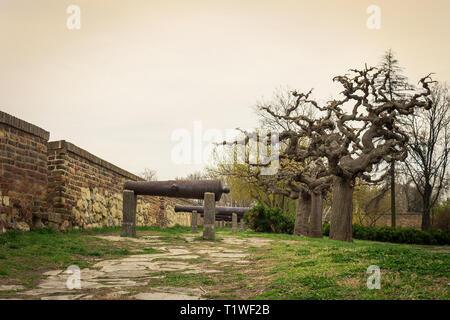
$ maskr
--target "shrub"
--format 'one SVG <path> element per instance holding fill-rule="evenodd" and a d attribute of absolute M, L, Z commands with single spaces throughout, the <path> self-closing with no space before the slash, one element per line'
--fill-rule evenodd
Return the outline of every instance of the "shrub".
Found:
<path fill-rule="evenodd" d="M 445 201 L 439 206 L 435 208 L 434 208 L 432 216 L 432 228 L 435 229 L 445 230 L 449 231 L 450 229 L 450 198 Z"/>
<path fill-rule="evenodd" d="M 294 229 L 295 217 L 287 215 L 279 208 L 273 208 L 266 206 L 262 204 L 258 204 L 244 214 L 244 220 L 247 225 L 253 230 L 257 232 L 278 233 L 283 233 L 292 234 Z"/>
<path fill-rule="evenodd" d="M 354 224 L 353 227 L 353 238 L 357 239 L 385 242 L 430 245 L 446 245 L 450 244 L 450 232 L 448 231 L 437 230 L 425 231 L 413 228 L 403 228 L 399 227 L 395 228 L 387 227 L 373 227 Z M 323 233 L 325 236 L 329 236 L 330 224 L 323 224 Z"/>
<path fill-rule="evenodd" d="M 374 241 L 400 243 L 412 244 L 435 245 L 450 245 L 450 231 L 437 230 L 425 231 L 413 228 L 404 228 L 400 227 L 394 228 L 389 227 L 363 226 L 354 223 L 353 228 L 353 238 L 357 239 Z M 295 222 L 295 217 L 285 214 L 281 209 L 268 207 L 259 203 L 254 207 L 244 214 L 244 220 L 251 229 L 257 232 L 280 233 L 293 234 Z M 323 235 L 329 236 L 330 228 L 330 224 L 322 224 Z"/>
<path fill-rule="evenodd" d="M 329 236 L 330 228 L 330 224 L 328 223 L 324 223 L 322 227 L 324 237 L 325 236 Z"/>

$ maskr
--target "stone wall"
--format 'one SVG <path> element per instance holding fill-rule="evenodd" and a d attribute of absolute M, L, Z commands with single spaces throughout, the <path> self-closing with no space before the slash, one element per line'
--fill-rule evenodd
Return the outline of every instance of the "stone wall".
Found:
<path fill-rule="evenodd" d="M 33 223 L 33 218 L 46 218 L 47 208 L 46 200 L 47 182 L 47 144 L 49 137 L 49 133 L 41 128 L 0 111 L 0 232 L 9 229 L 29 230 Z"/>
<path fill-rule="evenodd" d="M 0 233 L 8 229 L 29 230 L 34 227 L 45 225 L 61 230 L 73 228 L 83 228 L 120 226 L 122 219 L 122 190 L 125 180 L 143 180 L 138 177 L 64 140 L 48 142 L 50 133 L 34 125 L 0 111 Z M 189 205 L 193 202 L 183 199 L 178 199 L 138 196 L 137 225 L 154 225 L 171 226 L 177 224 L 190 226 L 190 213 L 175 213 L 173 207 L 176 203 Z"/>
<path fill-rule="evenodd" d="M 49 132 L 32 124 L 0 111 L 0 233 L 7 229 L 29 230 L 34 227 L 44 224 L 59 229 L 105 227 L 120 226 L 122 219 L 122 188 L 125 180 L 140 180 L 140 178 L 64 140 L 49 142 Z M 138 196 L 136 224 L 140 226 L 147 225 L 172 226 L 176 224 L 190 226 L 191 213 L 175 213 L 172 207 L 176 204 L 193 204 L 190 200 L 142 196 Z M 397 226 L 406 227 L 421 227 L 421 213 L 399 213 L 397 217 Z M 390 226 L 390 214 L 385 214 L 375 224 Z"/>
<path fill-rule="evenodd" d="M 62 140 L 49 143 L 48 152 L 48 210 L 49 214 L 48 222 L 50 226 L 61 229 L 74 228 L 112 227 L 121 225 L 122 219 L 122 195 L 123 185 L 126 180 L 133 180 L 137 181 L 142 179 L 66 141 Z M 138 196 L 136 224 L 140 226 L 147 225 L 189 225 L 190 219 L 188 214 L 175 214 L 172 207 L 176 203 L 191 203 L 187 200 L 154 197 L 148 196 Z M 160 212 L 166 221 L 158 219 Z"/>
<path fill-rule="evenodd" d="M 413 212 L 410 212 L 406 213 L 397 213 L 396 216 L 396 226 L 399 227 L 412 227 L 419 228 L 421 227 L 422 219 L 422 214 L 420 213 Z M 380 217 L 381 218 L 376 221 L 376 226 L 391 226 L 391 214 L 389 213 L 390 214 L 385 214 Z"/>

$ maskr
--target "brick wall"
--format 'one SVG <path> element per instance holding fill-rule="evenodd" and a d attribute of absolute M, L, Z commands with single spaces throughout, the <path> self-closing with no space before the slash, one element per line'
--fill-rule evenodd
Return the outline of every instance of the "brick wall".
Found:
<path fill-rule="evenodd" d="M 122 219 L 122 190 L 125 180 L 140 180 L 140 178 L 64 140 L 49 142 L 49 132 L 31 124 L 0 111 L 0 233 L 7 229 L 29 230 L 35 226 L 44 224 L 58 229 L 85 228 L 112 226 L 120 226 Z M 137 210 L 137 225 L 190 225 L 190 214 L 173 212 L 174 204 L 192 204 L 190 200 L 139 196 Z"/>
<path fill-rule="evenodd" d="M 22 120 L 0 111 L 0 232 L 9 229 L 29 230 L 33 225 L 33 219 L 46 218 L 47 164 L 47 144 L 49 137 L 49 132 Z"/>
<path fill-rule="evenodd" d="M 120 226 L 122 219 L 122 187 L 125 180 L 139 180 L 140 178 L 64 140 L 49 142 L 49 132 L 27 122 L 0 111 L 0 233 L 7 229 L 28 230 L 41 223 L 60 229 Z M 162 198 L 146 196 L 138 196 L 137 225 L 190 225 L 191 214 L 185 213 L 175 213 L 172 207 L 176 204 L 194 204 L 190 201 L 185 199 Z M 397 226 L 421 227 L 421 214 L 415 213 L 397 214 Z M 386 214 L 377 221 L 377 225 L 390 225 L 390 214 Z"/>
<path fill-rule="evenodd" d="M 122 221 L 122 195 L 123 185 L 126 180 L 142 180 L 142 179 L 66 141 L 62 140 L 48 143 L 48 224 L 52 227 L 61 229 L 74 228 L 87 228 L 120 226 Z M 147 225 L 164 224 L 169 226 L 174 224 L 189 225 L 190 219 L 189 214 L 174 214 L 173 209 L 174 203 L 190 203 L 189 201 L 178 199 L 162 198 L 147 196 L 139 196 L 137 207 L 137 225 Z M 165 218 L 163 222 L 160 218 L 161 211 Z"/>
<path fill-rule="evenodd" d="M 409 212 L 407 213 L 397 213 L 396 216 L 396 226 L 399 227 L 414 227 L 419 228 L 421 227 L 422 219 L 422 213 Z M 376 223 L 377 226 L 391 226 L 391 214 L 385 214 L 380 217 L 380 218 Z"/>

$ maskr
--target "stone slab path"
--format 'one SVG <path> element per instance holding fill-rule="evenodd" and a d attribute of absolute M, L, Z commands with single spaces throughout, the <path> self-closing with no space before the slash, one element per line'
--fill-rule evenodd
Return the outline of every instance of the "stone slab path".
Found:
<path fill-rule="evenodd" d="M 183 241 L 172 242 L 170 238 L 157 236 L 145 236 L 137 238 L 125 238 L 110 235 L 96 236 L 113 243 L 119 241 L 139 243 L 147 248 L 151 247 L 157 253 L 143 254 L 132 254 L 117 259 L 101 260 L 91 266 L 80 270 L 80 289 L 68 289 L 67 281 L 74 275 L 66 270 L 51 270 L 44 273 L 44 279 L 34 288 L 28 290 L 20 286 L 0 286 L 0 291 L 7 290 L 15 290 L 12 299 L 72 300 L 107 299 L 174 300 L 195 299 L 202 299 L 206 291 L 201 287 L 171 286 L 150 287 L 148 284 L 151 279 L 158 279 L 166 276 L 157 273 L 172 272 L 183 274 L 216 274 L 220 278 L 223 266 L 238 265 L 245 265 L 249 263 L 249 248 L 267 246 L 272 240 L 259 238 L 242 238 L 223 236 L 221 241 L 212 242 L 208 241 L 199 241 L 200 233 L 196 234 L 185 234 L 181 236 Z"/>

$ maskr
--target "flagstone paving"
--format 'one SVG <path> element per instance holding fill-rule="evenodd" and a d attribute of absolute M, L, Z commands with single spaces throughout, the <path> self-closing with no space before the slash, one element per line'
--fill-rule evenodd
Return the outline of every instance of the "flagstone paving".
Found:
<path fill-rule="evenodd" d="M 113 243 L 118 241 L 143 244 L 147 248 L 155 249 L 155 253 L 145 254 L 133 254 L 117 259 L 110 259 L 98 261 L 89 268 L 80 269 L 81 289 L 68 289 L 67 282 L 72 274 L 64 270 L 50 270 L 44 273 L 44 278 L 35 288 L 27 289 L 21 286 L 0 286 L 0 292 L 10 290 L 12 299 L 72 300 L 95 299 L 137 299 L 141 300 L 166 299 L 182 300 L 187 299 L 203 299 L 206 292 L 202 287 L 176 286 L 158 286 L 152 287 L 148 285 L 150 280 L 163 278 L 166 276 L 157 273 L 166 272 L 173 272 L 181 275 L 214 274 L 221 278 L 222 267 L 233 265 L 244 265 L 249 263 L 249 249 L 253 247 L 263 247 L 269 245 L 272 240 L 259 238 L 240 239 L 233 237 L 225 236 L 219 241 L 199 241 L 201 233 L 184 235 L 180 238 L 182 243 L 172 244 L 173 239 L 157 236 L 144 236 L 137 238 L 124 238 L 119 236 L 109 235 L 95 236 Z M 137 251 L 131 249 L 132 253 Z"/>

